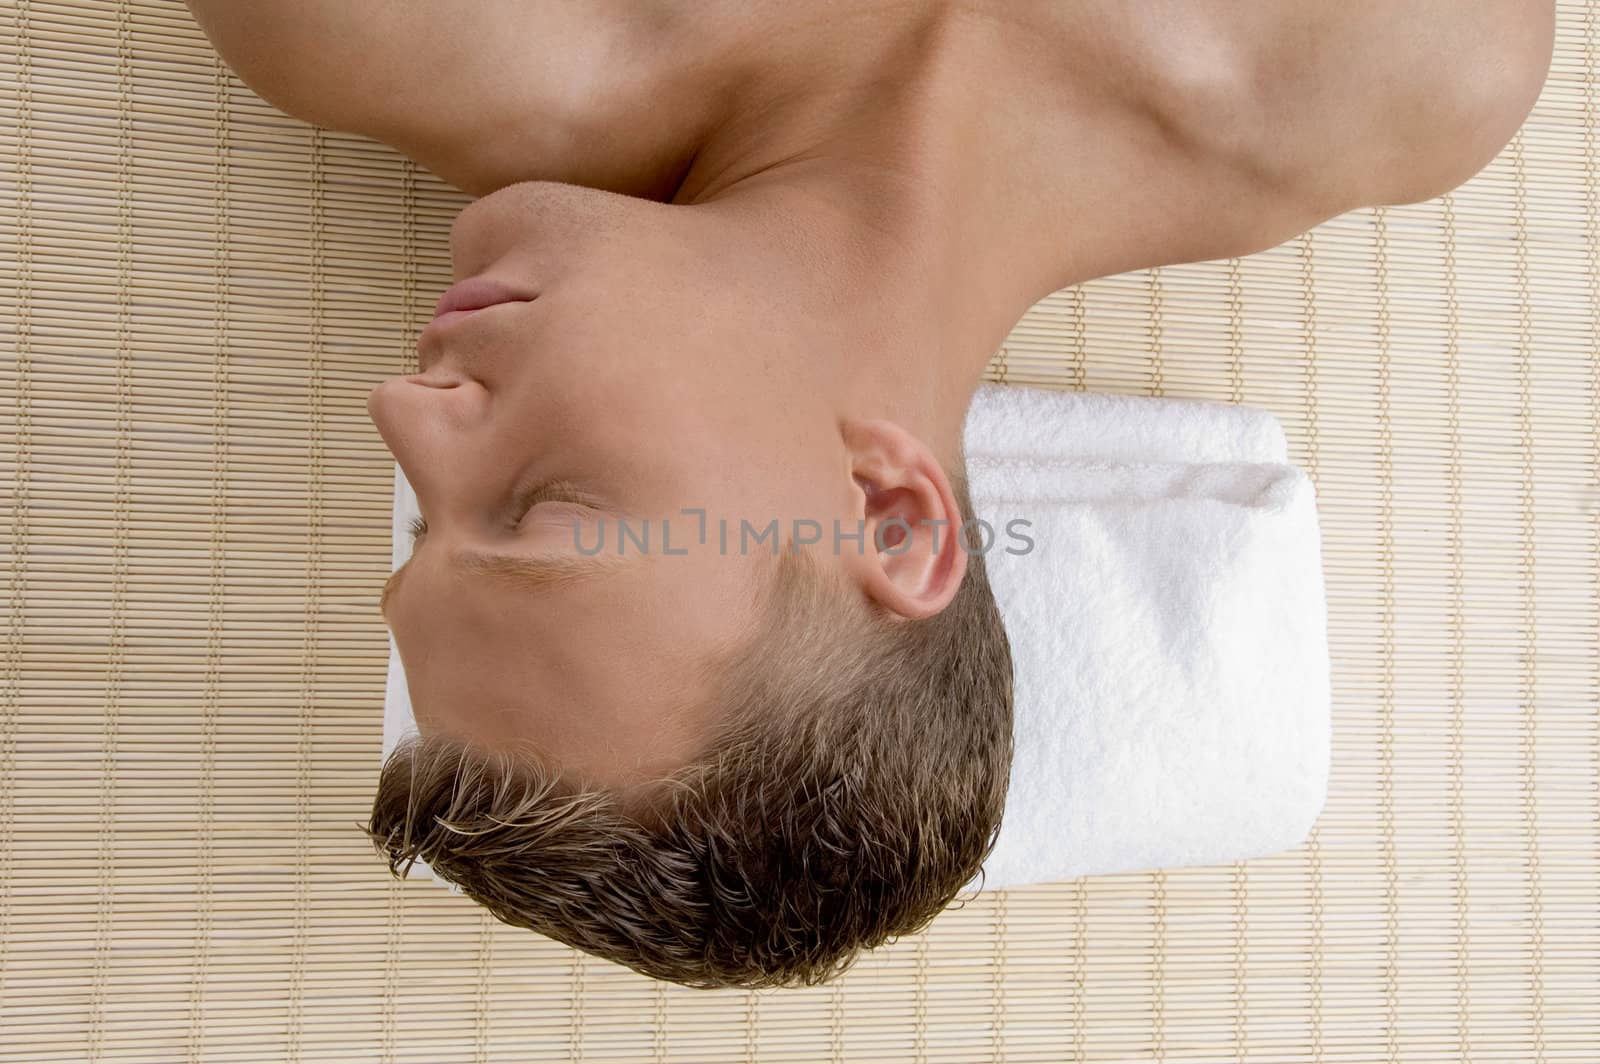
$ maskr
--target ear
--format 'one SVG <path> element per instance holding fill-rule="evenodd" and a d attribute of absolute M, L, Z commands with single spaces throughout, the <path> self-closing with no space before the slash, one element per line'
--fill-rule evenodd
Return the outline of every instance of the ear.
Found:
<path fill-rule="evenodd" d="M 842 434 L 852 466 L 854 516 L 865 530 L 859 549 L 842 551 L 847 569 L 870 598 L 891 612 L 910 620 L 936 615 L 954 598 L 966 570 L 966 556 L 957 539 L 963 520 L 946 472 L 925 443 L 892 421 L 851 421 L 842 424 Z"/>

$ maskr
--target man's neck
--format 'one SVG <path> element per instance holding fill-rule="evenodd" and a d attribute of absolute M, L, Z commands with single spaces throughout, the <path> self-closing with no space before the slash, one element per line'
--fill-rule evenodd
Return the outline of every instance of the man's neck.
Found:
<path fill-rule="evenodd" d="M 906 43 L 903 60 L 847 83 L 800 91 L 768 73 L 767 94 L 753 95 L 699 150 L 672 202 L 715 212 L 755 240 L 771 240 L 764 253 L 794 260 L 795 310 L 825 319 L 825 334 L 836 342 L 816 354 L 846 393 L 840 398 L 847 414 L 896 417 L 945 453 L 953 447 L 970 397 L 992 355 L 1028 307 L 1057 288 L 1063 267 L 1059 240 L 1040 240 L 1050 221 L 1031 210 L 1026 190 L 997 170 L 994 152 L 1013 139 L 965 75 L 969 69 L 994 69 L 973 51 L 983 43 L 970 28 L 955 37 L 939 22 Z"/>

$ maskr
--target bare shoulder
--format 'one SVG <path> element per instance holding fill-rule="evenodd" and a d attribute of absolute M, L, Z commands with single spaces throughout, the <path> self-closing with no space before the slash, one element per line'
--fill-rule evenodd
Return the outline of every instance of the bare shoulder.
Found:
<path fill-rule="evenodd" d="M 466 10 L 409 0 L 250 0 L 185 0 L 188 7 L 222 58 L 257 94 L 289 114 L 316 125 L 339 129 L 388 128 L 404 110 L 426 105 L 430 87 L 470 85 L 493 73 L 510 73 L 508 46 L 527 50 L 525 35 L 533 9 L 558 5 L 520 4 L 503 0 L 483 0 Z M 551 33 L 567 36 L 572 54 L 585 50 L 573 27 L 551 27 Z"/>
<path fill-rule="evenodd" d="M 646 190 L 671 176 L 648 172 L 661 153 L 649 138 L 602 154 L 600 131 L 650 91 L 657 51 L 663 6 L 638 0 L 476 0 L 466 5 L 422 0 L 185 0 L 219 55 L 254 92 L 284 112 L 316 126 L 361 134 L 392 145 L 456 185 L 478 195 L 515 180 L 559 180 L 611 188 L 633 184 Z"/>
<path fill-rule="evenodd" d="M 1258 5 L 1241 19 L 1238 6 L 1228 5 L 1240 80 L 1232 87 L 1243 122 L 1235 125 L 1237 157 L 1263 180 L 1281 185 L 1325 217 L 1364 206 L 1418 202 L 1441 195 L 1472 177 L 1494 159 L 1520 128 L 1541 92 L 1550 64 L 1554 38 L 1555 0 L 1343 0 L 1339 4 L 1277 3 Z"/>
<path fill-rule="evenodd" d="M 1246 255 L 1278 245 L 1332 217 L 1366 206 L 1418 202 L 1443 194 L 1484 168 L 1515 134 L 1540 94 L 1550 63 L 1554 34 L 1554 0 L 1346 0 L 1330 5 L 1303 0 L 1173 0 L 1160 4 L 1128 4 L 1113 0 L 1032 0 L 993 16 L 1026 21 L 1027 32 L 1044 41 L 1045 63 L 1049 84 L 1043 142 L 1056 172 L 1070 175 L 1070 188 L 1044 181 L 1051 231 L 1077 233 L 1061 284 L 1138 268 Z M 1000 10 L 989 0 L 969 0 L 987 13 Z"/>

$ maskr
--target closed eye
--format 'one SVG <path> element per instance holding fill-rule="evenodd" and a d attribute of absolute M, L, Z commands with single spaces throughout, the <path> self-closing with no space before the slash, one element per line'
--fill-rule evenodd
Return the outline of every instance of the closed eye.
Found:
<path fill-rule="evenodd" d="M 520 493 L 510 510 L 515 516 L 510 522 L 514 529 L 533 508 L 542 503 L 557 502 L 592 508 L 596 506 L 595 499 L 565 480 L 551 480 L 536 483 Z M 409 534 L 413 544 L 428 532 L 427 520 L 420 515 L 411 519 L 409 526 Z"/>

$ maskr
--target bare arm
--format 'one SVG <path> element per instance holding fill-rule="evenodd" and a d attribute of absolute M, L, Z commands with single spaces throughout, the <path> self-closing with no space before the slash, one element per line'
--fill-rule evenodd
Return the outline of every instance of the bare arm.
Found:
<path fill-rule="evenodd" d="M 1264 172 L 1299 189 L 1308 202 L 1327 216 L 1364 206 L 1419 202 L 1439 196 L 1471 178 L 1497 156 L 1523 123 L 1542 90 L 1550 64 L 1554 35 L 1554 0 L 1343 0 L 1336 4 L 1275 5 L 1274 25 L 1263 29 L 1242 89 L 1252 97 L 1256 152 Z"/>
<path fill-rule="evenodd" d="M 628 144 L 605 143 L 596 132 L 614 120 L 617 108 L 649 107 L 652 90 L 643 59 L 661 46 L 647 7 L 632 0 L 479 0 L 462 5 L 430 0 L 186 0 L 186 4 L 222 58 L 254 92 L 284 112 L 317 126 L 365 135 L 393 146 L 455 185 L 479 195 L 512 181 L 549 179 L 645 194 L 672 176 L 654 173 L 665 156 L 660 141 L 682 136 L 682 124 L 696 117 L 659 115 Z"/>
<path fill-rule="evenodd" d="M 1075 234 L 1057 287 L 1132 269 L 1249 255 L 1281 244 L 1340 214 L 1365 207 L 1419 202 L 1441 195 L 1472 177 L 1501 151 L 1526 118 L 1546 79 L 1554 38 L 1554 0 L 1276 0 L 1244 5 L 1231 0 L 1180 0 L 1158 5 L 1130 5 L 1117 0 L 1072 0 L 1074 16 L 1094 30 L 1075 28 L 1057 47 L 1075 73 L 1069 112 L 1082 126 L 1068 131 L 1063 158 L 1091 144 L 1100 168 L 1073 170 L 1071 185 L 1050 189 L 1045 199 L 1046 232 Z M 1095 111 L 1108 85 L 1132 102 Z"/>
<path fill-rule="evenodd" d="M 383 138 L 485 120 L 484 107 L 537 105 L 535 109 L 553 120 L 562 99 L 582 99 L 589 79 L 607 74 L 588 68 L 598 22 L 583 3 L 519 3 L 515 0 L 478 0 L 462 6 L 413 0 L 185 0 L 221 58 L 264 100 L 307 123 Z"/>

